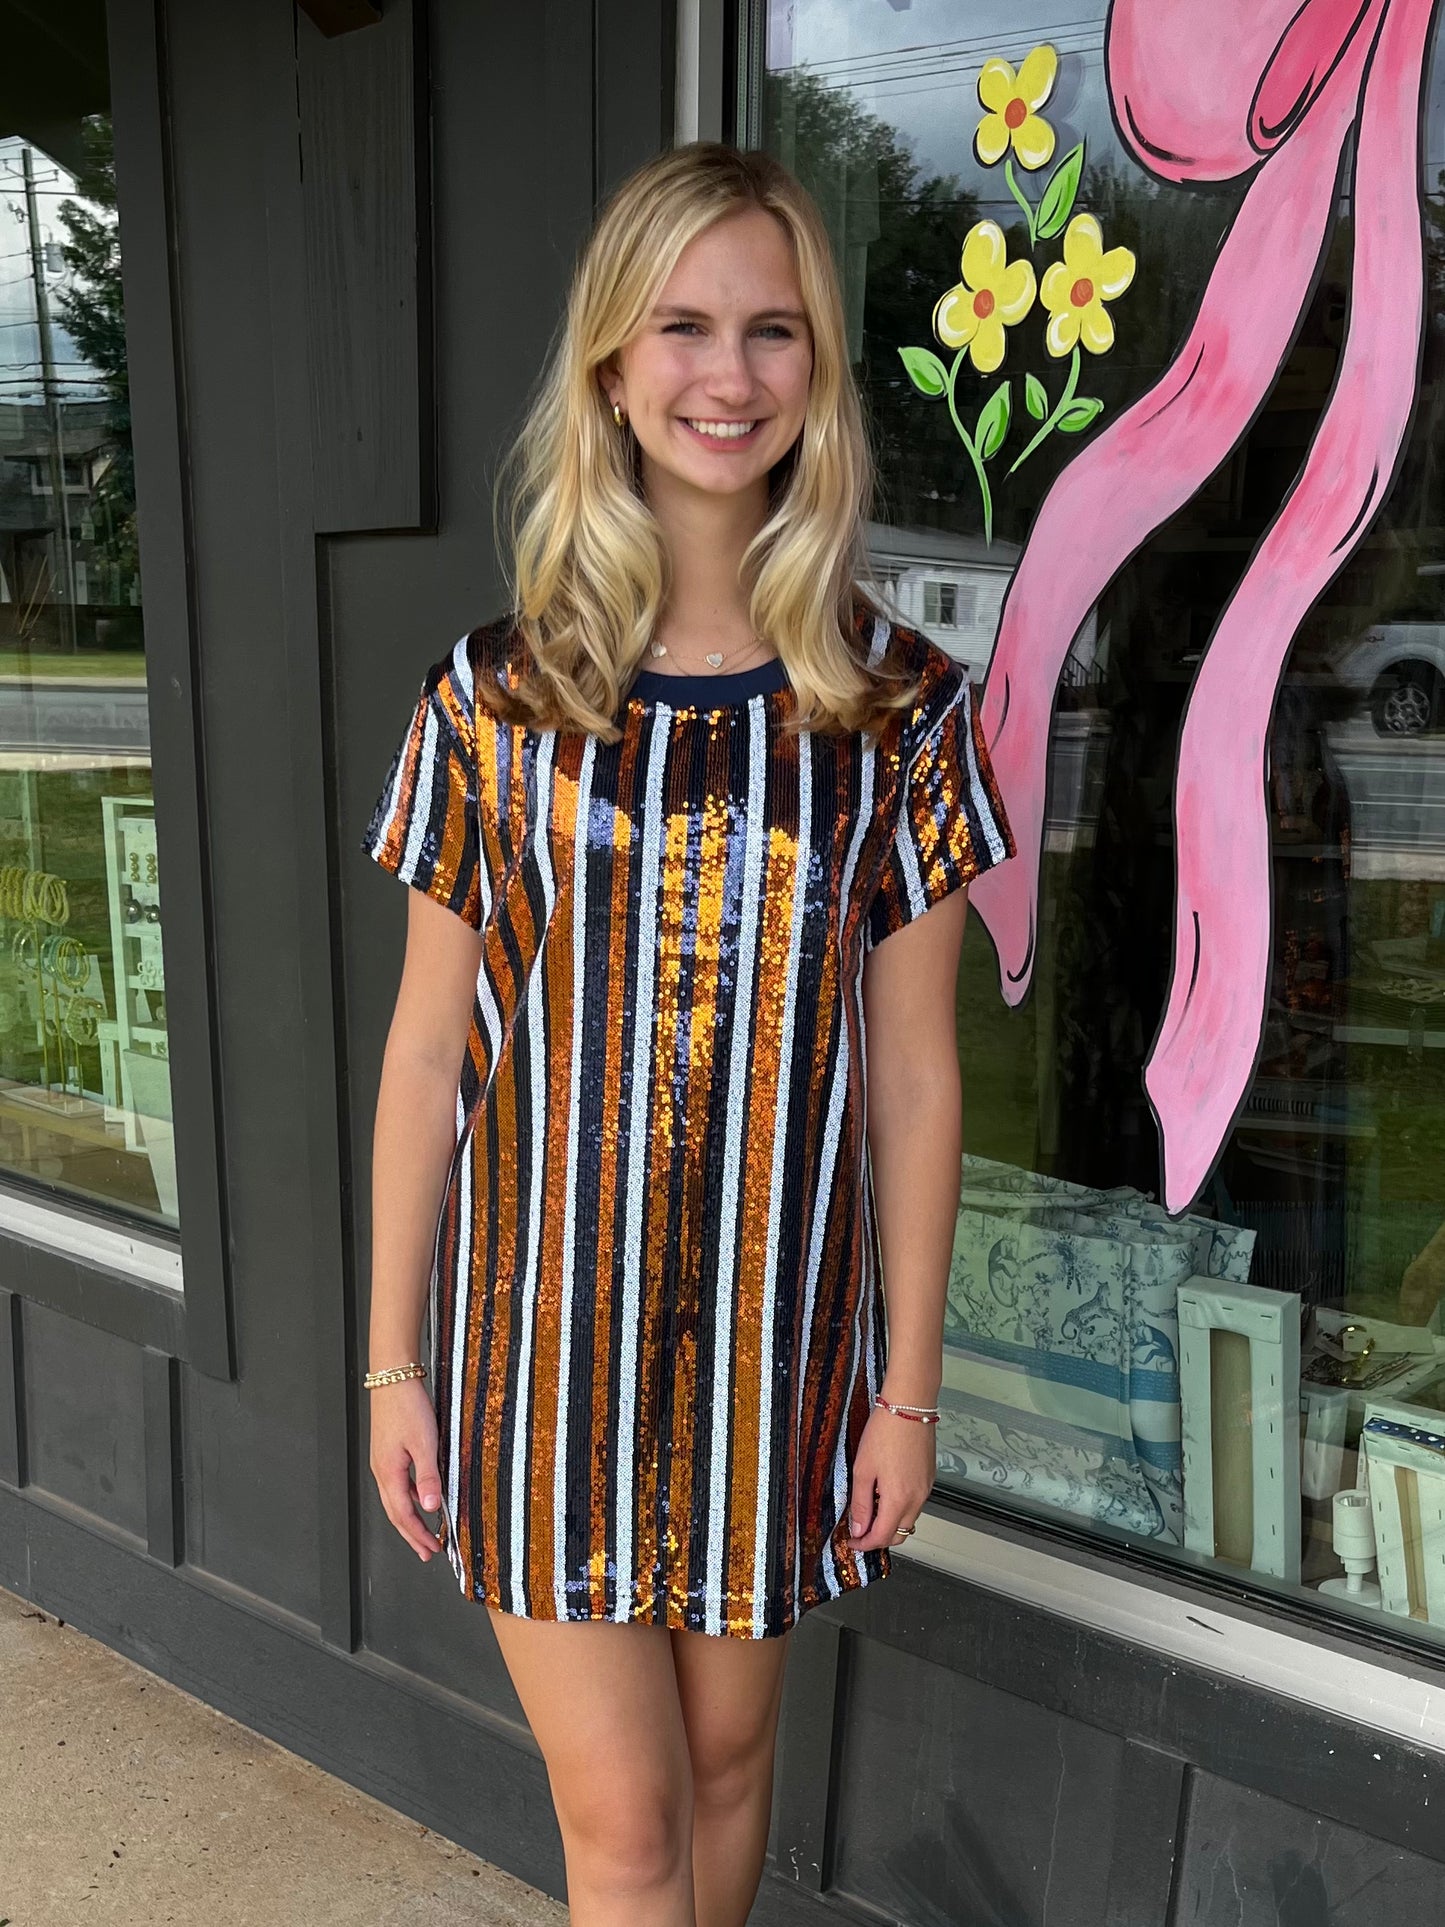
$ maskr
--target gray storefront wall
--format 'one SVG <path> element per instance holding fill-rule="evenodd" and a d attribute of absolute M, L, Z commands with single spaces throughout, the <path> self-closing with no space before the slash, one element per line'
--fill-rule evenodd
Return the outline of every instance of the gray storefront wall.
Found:
<path fill-rule="evenodd" d="M 162 865 L 181 1223 L 178 1242 L 75 1211 L 21 1218 L 0 1237 L 0 1582 L 475 1852 L 560 1896 L 564 1870 L 545 1777 L 481 1611 L 404 1549 L 379 1511 L 366 1462 L 363 1401 L 368 1133 L 404 918 L 356 850 L 357 833 L 423 663 L 497 604 L 487 511 L 490 466 L 550 337 L 572 252 L 607 185 L 673 137 L 733 130 L 740 29 L 732 7 L 621 0 L 495 8 L 461 0 L 384 0 L 382 7 L 258 0 L 236 8 L 110 0 L 107 11 L 146 606 L 150 729 Z M 1067 1927 L 1435 1921 L 1445 1905 L 1445 1670 L 1422 1650 L 1321 1624 L 1197 1574 L 941 1492 L 891 1582 L 806 1617 L 790 1664 L 768 1876 L 754 1918 Z"/>

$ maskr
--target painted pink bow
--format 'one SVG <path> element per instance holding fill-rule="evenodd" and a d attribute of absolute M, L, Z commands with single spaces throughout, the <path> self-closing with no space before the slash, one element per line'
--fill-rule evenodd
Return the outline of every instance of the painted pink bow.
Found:
<path fill-rule="evenodd" d="M 1388 492 L 1415 398 L 1424 307 L 1419 135 L 1421 80 L 1436 0 L 1112 0 L 1107 33 L 1108 86 L 1120 134 L 1151 172 L 1173 182 L 1229 179 L 1257 169 L 1223 245 L 1186 341 L 1164 376 L 1068 465 L 1042 503 L 1008 593 L 983 699 L 982 718 L 1018 847 L 1018 859 L 977 878 L 969 893 L 997 948 L 1004 999 L 1018 1004 L 1031 978 L 1051 706 L 1068 647 L 1098 598 L 1130 555 L 1205 482 L 1242 437 L 1278 374 L 1307 303 L 1338 195 L 1340 155 L 1353 125 L 1354 253 L 1348 335 L 1336 381 L 1299 476 L 1217 624 L 1191 691 L 1180 740 L 1174 811 L 1177 869 L 1173 965 L 1167 1003 L 1144 1076 L 1163 1140 L 1164 1200 L 1171 1213 L 1187 1209 L 1205 1182 L 1249 1088 L 1260 1048 L 1271 953 L 1271 880 L 1265 783 L 1270 712 L 1300 622 L 1357 545 Z M 1270 299 L 1259 298 L 1258 263 L 1269 263 Z"/>

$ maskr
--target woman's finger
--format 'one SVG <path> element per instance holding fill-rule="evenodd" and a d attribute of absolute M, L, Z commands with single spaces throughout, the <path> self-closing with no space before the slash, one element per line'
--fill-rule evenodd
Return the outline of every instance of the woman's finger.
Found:
<path fill-rule="evenodd" d="M 852 1473 L 847 1514 L 850 1545 L 857 1549 L 868 1532 L 873 1518 L 875 1503 L 876 1477 L 865 1465 L 855 1462 Z"/>
<path fill-rule="evenodd" d="M 402 1455 L 372 1468 L 386 1516 L 399 1533 L 423 1558 L 430 1558 L 437 1550 L 435 1536 L 425 1525 L 417 1509 L 417 1493 L 412 1483 L 410 1455 Z"/>
<path fill-rule="evenodd" d="M 852 1541 L 855 1550 L 864 1551 L 889 1547 L 907 1510 L 902 1500 L 887 1498 L 880 1490 L 876 1512 L 871 1525 L 865 1533 Z"/>

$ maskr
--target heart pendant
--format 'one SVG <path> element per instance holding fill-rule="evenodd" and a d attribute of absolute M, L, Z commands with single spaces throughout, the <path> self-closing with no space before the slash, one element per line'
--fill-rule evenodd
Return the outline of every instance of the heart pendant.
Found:
<path fill-rule="evenodd" d="M 708 653 L 705 658 L 708 663 L 714 667 L 720 667 L 724 661 L 723 653 Z"/>
<path fill-rule="evenodd" d="M 660 657 L 666 653 L 666 646 L 655 642 L 651 644 L 651 653 L 654 658 Z"/>

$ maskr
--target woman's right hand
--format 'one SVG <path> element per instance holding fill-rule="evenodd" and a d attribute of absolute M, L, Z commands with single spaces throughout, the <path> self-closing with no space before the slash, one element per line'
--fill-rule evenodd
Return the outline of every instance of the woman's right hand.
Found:
<path fill-rule="evenodd" d="M 370 1400 L 370 1466 L 388 1519 L 425 1562 L 440 1550 L 435 1531 L 424 1524 L 419 1511 L 436 1511 L 440 1505 L 441 1482 L 438 1473 L 438 1427 L 435 1413 L 423 1379 L 412 1378 L 373 1388 L 367 1394 Z"/>

